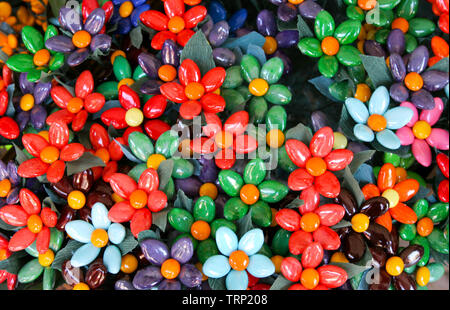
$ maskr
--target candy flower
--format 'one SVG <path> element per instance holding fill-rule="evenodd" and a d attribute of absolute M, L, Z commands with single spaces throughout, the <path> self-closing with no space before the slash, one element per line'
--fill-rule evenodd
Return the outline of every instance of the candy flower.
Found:
<path fill-rule="evenodd" d="M 319 194 L 328 198 L 333 198 L 337 197 L 340 191 L 340 183 L 337 177 L 330 171 L 338 171 L 343 169 L 350 164 L 353 159 L 353 153 L 347 149 L 333 150 L 334 140 L 333 130 L 329 127 L 323 127 L 315 133 L 310 143 L 309 148 L 303 142 L 293 139 L 288 139 L 285 144 L 286 151 L 290 159 L 298 168 L 289 174 L 288 183 L 289 188 L 294 191 L 302 191 L 300 198 L 306 203 L 300 207 L 300 213 L 311 212 L 318 207 L 320 198 Z"/>
<path fill-rule="evenodd" d="M 92 224 L 81 220 L 75 220 L 66 224 L 65 229 L 66 233 L 73 239 L 84 244 L 75 251 L 71 259 L 71 265 L 75 267 L 80 267 L 88 265 L 95 260 L 100 253 L 102 248 L 106 247 L 103 256 L 103 262 L 109 273 L 116 274 L 120 271 L 122 255 L 118 246 L 124 240 L 126 233 L 125 227 L 117 223 L 112 223 L 108 218 L 108 210 L 103 203 L 95 203 L 91 210 Z"/>
<path fill-rule="evenodd" d="M 301 52 L 307 56 L 315 58 L 319 58 L 318 68 L 320 73 L 324 76 L 330 78 L 334 76 L 338 71 L 339 67 L 339 63 L 345 66 L 356 66 L 362 63 L 359 56 L 360 52 L 356 48 L 351 45 L 357 38 L 360 32 L 361 24 L 358 20 L 348 20 L 335 27 L 335 22 L 331 14 L 322 9 L 316 16 L 314 24 L 314 28 L 315 38 L 304 38 L 299 41 L 298 46 Z"/>
<path fill-rule="evenodd" d="M 389 210 L 374 221 L 379 224 L 385 227 L 388 231 L 392 231 L 392 218 L 400 223 L 409 224 L 414 224 L 417 220 L 417 216 L 411 208 L 404 203 L 408 201 L 418 193 L 420 185 L 418 181 L 414 179 L 407 179 L 397 183 L 397 174 L 396 169 L 392 164 L 388 163 L 382 166 L 377 177 L 377 185 L 370 183 L 361 188 L 366 200 L 375 197 L 381 196 L 387 199 L 389 203 Z"/>
<path fill-rule="evenodd" d="M 353 132 L 357 139 L 364 142 L 372 142 L 376 138 L 381 145 L 389 149 L 394 150 L 400 148 L 401 142 L 392 130 L 398 130 L 405 126 L 413 117 L 412 111 L 408 111 L 408 108 L 403 106 L 393 108 L 388 110 L 390 100 L 388 91 L 386 87 L 380 86 L 373 93 L 369 101 L 368 107 L 361 101 L 355 98 L 350 98 L 346 99 L 345 104 L 346 108 L 353 120 L 357 123 L 354 127 Z"/>
<path fill-rule="evenodd" d="M 39 254 L 43 254 L 48 251 L 51 233 L 49 228 L 56 226 L 58 216 L 57 216 L 56 212 L 47 207 L 41 208 L 41 203 L 38 197 L 31 191 L 24 188 L 20 190 L 19 197 L 20 205 L 7 205 L 0 209 L 0 218 L 7 224 L 18 227 L 23 227 L 14 234 L 9 241 L 8 248 L 10 252 L 15 252 L 23 250 L 36 241 L 36 249 Z"/>
<path fill-rule="evenodd" d="M 225 108 L 225 100 L 219 95 L 214 92 L 221 87 L 225 79 L 226 72 L 223 68 L 219 67 L 214 68 L 207 72 L 202 79 L 200 70 L 196 63 L 190 59 L 186 59 L 181 64 L 178 70 L 178 78 L 181 83 L 173 82 L 164 83 L 160 88 L 161 94 L 171 101 L 177 103 L 181 103 L 179 115 L 185 119 L 192 119 L 197 116 L 203 111 L 207 113 L 217 113 L 222 112 Z"/>
<path fill-rule="evenodd" d="M 61 8 L 59 16 L 61 27 L 70 32 L 74 35 L 71 37 L 64 35 L 59 35 L 49 38 L 45 43 L 46 48 L 52 51 L 60 53 L 69 54 L 66 59 L 66 63 L 71 67 L 79 65 L 85 61 L 91 54 L 99 50 L 103 53 L 108 52 L 111 45 L 111 37 L 101 32 L 112 11 L 108 13 L 101 8 L 94 9 L 87 17 L 83 23 L 79 14 L 68 8 Z"/>
<path fill-rule="evenodd" d="M 146 3 L 146 0 L 111 0 L 114 5 L 114 10 L 111 19 L 112 24 L 118 23 L 118 28 L 117 33 L 121 35 L 127 34 L 134 28 L 138 27 L 139 23 L 140 15 L 144 12 L 150 10 L 150 5 Z"/>
<path fill-rule="evenodd" d="M 224 207 L 224 216 L 227 220 L 234 221 L 241 219 L 250 211 L 252 216 L 252 221 L 257 225 L 263 227 L 268 227 L 272 222 L 272 213 L 268 203 L 277 203 L 284 199 L 289 191 L 287 186 L 279 181 L 273 180 L 265 180 L 266 174 L 265 164 L 259 157 L 250 161 L 244 168 L 243 177 L 235 171 L 229 170 L 223 170 L 219 172 L 218 179 L 220 186 L 225 193 L 232 198 L 227 201 Z"/>
<path fill-rule="evenodd" d="M 133 279 L 133 286 L 140 290 L 146 290 L 156 288 L 160 290 L 180 290 L 182 284 L 190 289 L 199 286 L 202 282 L 202 274 L 194 265 L 189 263 L 193 256 L 194 252 L 193 242 L 190 238 L 185 237 L 177 240 L 172 246 L 170 251 L 166 244 L 159 240 L 153 239 L 147 239 L 141 242 L 140 246 L 144 256 L 152 265 L 137 271 Z"/>
<path fill-rule="evenodd" d="M 6 281 L 8 290 L 14 290 L 16 286 L 17 282 L 17 275 L 15 274 L 9 273 L 8 271 L 4 270 L 0 270 L 0 284 Z M 0 233 L 0 262 L 5 260 L 8 259 L 11 255 L 11 253 L 8 248 L 8 244 L 9 242 L 7 238 Z"/>
<path fill-rule="evenodd" d="M 270 276 L 275 272 L 275 268 L 271 260 L 266 256 L 261 254 L 257 254 L 263 245 L 264 241 L 264 235 L 262 229 L 253 229 L 245 233 L 239 241 L 234 232 L 227 227 L 220 227 L 216 233 L 216 240 L 217 246 L 221 254 L 212 256 L 203 264 L 203 273 L 210 278 L 221 278 L 226 276 L 226 288 L 229 290 L 247 290 L 249 280 L 246 271 L 256 278 L 264 278 Z"/>
<path fill-rule="evenodd" d="M 414 156 L 419 163 L 424 166 L 427 167 L 431 165 L 432 157 L 430 146 L 439 150 L 449 150 L 449 134 L 448 130 L 437 128 L 432 128 L 439 120 L 444 108 L 444 104 L 441 99 L 436 97 L 434 100 L 435 104 L 433 110 L 422 110 L 419 117 L 417 109 L 411 102 L 403 102 L 401 106 L 409 109 L 413 112 L 413 116 L 407 124 L 406 126 L 400 129 L 396 133 L 402 145 L 411 145 L 411 149 Z"/>
<path fill-rule="evenodd" d="M 27 78 L 29 81 L 34 82 L 41 78 L 41 72 L 55 71 L 61 67 L 64 63 L 64 54 L 60 53 L 51 53 L 45 45 L 49 39 L 53 38 L 58 36 L 58 31 L 56 27 L 52 25 L 49 25 L 44 36 L 37 30 L 31 26 L 25 26 L 22 30 L 22 39 L 27 49 L 32 55 L 28 54 L 16 54 L 7 59 L 6 63 L 11 70 L 18 72 L 27 72 Z"/>
<path fill-rule="evenodd" d="M 185 12 L 185 5 L 182 0 L 169 0 L 164 2 L 164 6 L 165 14 L 154 10 L 149 10 L 141 13 L 140 18 L 141 22 L 146 26 L 159 32 L 152 38 L 151 47 L 156 50 L 161 50 L 163 45 L 166 40 L 171 40 L 184 47 L 189 40 L 195 33 L 192 29 L 196 27 L 205 17 L 207 13 L 207 9 L 203 6 L 197 5 Z"/>

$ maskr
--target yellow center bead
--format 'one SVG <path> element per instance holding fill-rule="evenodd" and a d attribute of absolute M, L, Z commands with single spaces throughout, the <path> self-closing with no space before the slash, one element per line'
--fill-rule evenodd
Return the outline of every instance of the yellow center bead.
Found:
<path fill-rule="evenodd" d="M 50 266 L 53 262 L 55 257 L 54 252 L 50 249 L 49 249 L 43 254 L 39 254 L 38 256 L 38 260 L 41 266 L 46 267 Z"/>
<path fill-rule="evenodd" d="M 430 279 L 430 271 L 426 266 L 418 268 L 418 269 L 416 273 L 416 281 L 419 286 L 425 286 L 429 283 Z"/>
<path fill-rule="evenodd" d="M 154 154 L 150 155 L 147 161 L 147 168 L 151 168 L 155 170 L 157 170 L 158 169 L 160 164 L 165 160 L 166 160 L 165 156 L 164 156 L 160 154 Z"/>
<path fill-rule="evenodd" d="M 46 146 L 40 153 L 40 158 L 44 163 L 51 164 L 57 160 L 59 159 L 59 149 L 54 146 Z"/>
<path fill-rule="evenodd" d="M 199 195 L 200 197 L 205 196 L 207 196 L 214 200 L 217 198 L 218 194 L 218 190 L 216 185 L 212 183 L 203 183 L 199 190 Z"/>
<path fill-rule="evenodd" d="M 20 108 L 24 111 L 28 111 L 32 109 L 34 107 L 35 103 L 34 96 L 31 94 L 26 94 L 21 98 L 20 103 Z"/>
<path fill-rule="evenodd" d="M 417 121 L 413 127 L 413 133 L 416 138 L 422 140 L 426 139 L 430 136 L 432 128 L 431 127 L 426 121 Z"/>
<path fill-rule="evenodd" d="M 396 206 L 399 202 L 400 197 L 397 191 L 393 189 L 388 189 L 383 192 L 382 197 L 386 198 L 389 202 L 389 207 L 392 208 Z"/>
<path fill-rule="evenodd" d="M 400 257 L 396 256 L 395 256 L 388 259 L 385 266 L 387 273 L 392 276 L 398 276 L 402 273 L 404 268 L 404 263 L 403 261 Z"/>
<path fill-rule="evenodd" d="M 132 273 L 137 269 L 138 265 L 138 261 L 136 257 L 133 255 L 131 254 L 127 254 L 122 257 L 121 266 L 121 271 L 127 274 L 131 274 Z"/>
<path fill-rule="evenodd" d="M 148 196 L 146 192 L 144 190 L 138 189 L 131 193 L 130 197 L 129 198 L 130 204 L 133 208 L 137 209 L 141 209 L 145 207 L 147 204 L 148 200 Z"/>
<path fill-rule="evenodd" d="M 268 91 L 269 89 L 269 85 L 267 81 L 263 79 L 260 78 L 252 80 L 249 85 L 249 90 L 252 95 L 260 97 L 265 95 Z"/>
<path fill-rule="evenodd" d="M 67 198 L 68 205 L 73 209 L 77 210 L 83 208 L 86 202 L 86 198 L 84 194 L 80 191 L 75 190 L 75 191 L 70 192 Z"/>
<path fill-rule="evenodd" d="M 271 147 L 272 148 L 278 148 L 282 146 L 285 140 L 285 138 L 284 134 L 281 130 L 277 129 L 272 129 L 267 133 L 266 138 L 267 145 Z"/>
<path fill-rule="evenodd" d="M 31 232 L 36 234 L 40 232 L 43 226 L 42 220 L 41 220 L 40 216 L 34 214 L 30 216 L 27 221 L 27 226 L 30 231 Z"/>
<path fill-rule="evenodd" d="M 185 22 L 183 18 L 179 16 L 174 16 L 176 17 L 171 18 L 168 23 L 168 29 L 173 33 L 178 33 L 185 29 Z"/>
<path fill-rule="evenodd" d="M 204 87 L 201 83 L 193 82 L 187 85 L 185 89 L 185 95 L 191 100 L 197 100 L 201 99 L 205 92 L 205 88 Z"/>
<path fill-rule="evenodd" d="M 9 179 L 5 179 L 1 181 L 0 182 L 0 197 L 4 198 L 5 197 L 9 194 L 10 191 L 12 186 L 11 185 L 11 181 L 10 183 Z"/>
<path fill-rule="evenodd" d="M 83 283 L 79 282 L 81 283 L 76 283 L 78 284 L 74 285 L 73 290 L 90 290 L 89 286 L 87 284 Z"/>
<path fill-rule="evenodd" d="M 97 229 L 93 231 L 91 235 L 91 242 L 95 247 L 100 248 L 101 248 L 107 245 L 109 239 L 108 238 L 108 233 L 103 229 Z"/>
<path fill-rule="evenodd" d="M 349 263 L 348 259 L 345 256 L 342 252 L 336 252 L 331 256 L 330 261 L 330 262 L 339 263 Z"/>
<path fill-rule="evenodd" d="M 351 220 L 352 227 L 355 232 L 361 233 L 367 230 L 369 226 L 370 220 L 368 216 L 364 214 L 360 213 L 354 215 Z"/>
<path fill-rule="evenodd" d="M 134 84 L 135 81 L 133 79 L 129 78 L 124 78 L 126 79 L 122 79 L 118 84 L 118 88 L 116 89 L 120 89 L 121 86 L 124 85 L 130 86 Z"/>
<path fill-rule="evenodd" d="M 144 116 L 141 110 L 137 108 L 132 108 L 128 110 L 125 115 L 125 120 L 128 126 L 133 127 L 137 127 L 141 125 L 144 119 Z"/>
<path fill-rule="evenodd" d="M 91 36 L 90 33 L 84 30 L 80 30 L 75 33 L 72 38 L 72 42 L 76 47 L 80 48 L 84 48 L 90 45 L 91 40 Z"/>
<path fill-rule="evenodd" d="M 119 9 L 119 14 L 122 18 L 126 18 L 132 14 L 134 8 L 132 3 L 131 1 L 127 1 L 123 3 L 122 4 Z"/>
<path fill-rule="evenodd" d="M 333 133 L 334 137 L 334 141 L 333 148 L 334 150 L 339 149 L 344 149 L 347 147 L 348 141 L 346 137 L 342 133 L 338 132 L 335 132 Z"/>
<path fill-rule="evenodd" d="M 233 144 L 233 135 L 230 133 L 226 131 L 222 131 L 215 135 L 215 142 L 219 148 L 224 149 L 231 147 Z"/>
<path fill-rule="evenodd" d="M 262 47 L 265 53 L 265 54 L 270 55 L 274 54 L 276 51 L 278 46 L 275 38 L 271 36 L 267 36 L 264 44 L 263 47 Z"/>

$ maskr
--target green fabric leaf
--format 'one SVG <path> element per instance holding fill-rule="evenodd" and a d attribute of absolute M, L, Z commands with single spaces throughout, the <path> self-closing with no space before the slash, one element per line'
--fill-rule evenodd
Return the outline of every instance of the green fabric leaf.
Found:
<path fill-rule="evenodd" d="M 67 260 L 71 259 L 72 256 L 75 251 L 79 248 L 85 244 L 74 240 L 69 240 L 66 246 L 59 251 L 57 253 L 53 262 L 51 266 L 51 268 L 61 271 L 62 269 L 62 264 Z"/>
<path fill-rule="evenodd" d="M 49 5 L 53 14 L 53 15 L 55 18 L 59 18 L 59 10 L 63 7 L 64 7 L 67 1 L 68 0 L 49 0 Z"/>
<path fill-rule="evenodd" d="M 129 33 L 131 43 L 135 48 L 140 49 L 142 44 L 143 40 L 142 28 L 139 26 L 135 28 Z"/>
<path fill-rule="evenodd" d="M 363 65 L 366 70 L 368 75 L 372 82 L 375 87 L 376 88 L 382 85 L 389 87 L 392 82 L 392 78 L 389 70 L 386 64 L 384 57 L 380 57 L 364 55 L 361 54 L 360 57 L 362 61 Z"/>
<path fill-rule="evenodd" d="M 170 210 L 170 208 L 168 208 L 156 213 L 152 213 L 152 224 L 156 226 L 164 233 L 167 225 L 167 218 L 168 213 Z"/>
<path fill-rule="evenodd" d="M 212 53 L 212 49 L 207 39 L 202 31 L 197 31 L 188 42 L 183 49 L 181 55 L 181 62 L 186 59 L 190 59 L 194 61 L 198 66 L 203 76 L 211 69 L 215 68 L 215 64 Z"/>
<path fill-rule="evenodd" d="M 313 136 L 311 129 L 307 127 L 304 124 L 300 123 L 294 127 L 290 129 L 286 132 L 285 137 L 286 140 L 291 139 L 295 139 L 303 142 L 308 145 L 309 145 L 310 142 Z"/>
<path fill-rule="evenodd" d="M 215 279 L 213 278 L 208 278 L 208 283 L 211 289 L 214 290 L 226 290 L 226 288 L 225 281 L 226 277 L 221 277 L 223 278 L 219 278 Z"/>
<path fill-rule="evenodd" d="M 346 167 L 344 170 L 342 186 L 343 187 L 347 188 L 354 196 L 355 197 L 358 204 L 359 205 L 361 205 L 365 200 L 364 195 L 360 187 L 358 182 L 354 177 L 349 167 Z"/>
<path fill-rule="evenodd" d="M 362 164 L 368 161 L 372 158 L 375 153 L 375 151 L 373 150 L 366 150 L 368 151 L 364 151 L 354 154 L 354 157 L 352 161 L 349 165 L 350 170 L 352 174 L 354 174 Z"/>
<path fill-rule="evenodd" d="M 341 228 L 348 227 L 352 226 L 353 225 L 349 222 L 345 220 L 341 220 L 338 224 L 335 225 L 330 227 L 331 229 L 336 230 Z"/>
<path fill-rule="evenodd" d="M 332 262 L 329 264 L 337 266 L 343 269 L 347 272 L 348 279 L 351 279 L 356 276 L 373 267 L 369 266 L 362 266 L 350 263 L 340 263 Z"/>
<path fill-rule="evenodd" d="M 263 47 L 266 38 L 257 32 L 253 31 L 248 34 L 241 37 L 237 38 L 228 39 L 227 41 L 222 47 L 228 48 L 232 50 L 236 48 L 240 48 L 242 51 L 246 51 L 249 45 L 252 44 Z"/>
<path fill-rule="evenodd" d="M 145 240 L 148 239 L 158 239 L 158 241 L 161 237 L 160 238 L 160 234 L 157 230 L 156 232 L 151 230 L 144 230 L 146 231 L 141 231 L 138 235 L 138 243 L 140 243 Z"/>
<path fill-rule="evenodd" d="M 67 175 L 69 176 L 78 173 L 82 172 L 93 167 L 95 167 L 99 166 L 104 167 L 106 166 L 102 159 L 88 152 L 85 152 L 80 158 L 74 161 L 68 162 L 66 163 L 67 169 Z"/>
<path fill-rule="evenodd" d="M 126 231 L 126 235 L 124 239 L 118 246 L 121 252 L 122 256 L 130 252 L 136 248 L 138 244 L 138 242 L 135 238 L 131 232 L 131 230 L 127 229 Z"/>
<path fill-rule="evenodd" d="M 252 222 L 251 213 L 251 209 L 246 215 L 237 221 L 236 222 L 237 230 L 237 234 L 239 238 L 243 236 L 245 233 L 254 228 L 254 226 Z"/>
<path fill-rule="evenodd" d="M 14 143 L 12 143 L 14 147 L 15 150 L 16 158 L 15 158 L 19 165 L 29 159 L 31 158 L 29 157 Z"/>
<path fill-rule="evenodd" d="M 165 188 L 169 181 L 171 177 L 173 170 L 174 166 L 174 162 L 171 158 L 162 162 L 161 162 L 157 170 L 157 171 L 159 178 L 159 190 L 163 190 Z"/>
<path fill-rule="evenodd" d="M 284 208 L 288 208 L 293 209 L 300 207 L 299 206 L 304 204 L 304 201 L 302 199 L 296 198 L 295 199 L 285 206 Z"/>
<path fill-rule="evenodd" d="M 190 212 L 192 212 L 193 208 L 193 200 L 188 197 L 187 196 L 180 188 L 177 193 L 177 197 L 174 203 L 174 207 L 184 209 Z"/>
<path fill-rule="evenodd" d="M 308 82 L 312 84 L 320 93 L 329 99 L 335 102 L 339 102 L 341 101 L 332 96 L 329 90 L 329 87 L 335 82 L 331 79 L 325 77 L 321 75 L 317 77 L 309 80 Z"/>
<path fill-rule="evenodd" d="M 25 251 L 20 251 L 18 252 L 13 252 L 9 258 L 0 262 L 0 270 L 5 270 L 10 273 L 13 274 L 17 274 L 19 270 L 23 265 L 22 258 L 28 255 Z"/>
<path fill-rule="evenodd" d="M 280 275 L 279 275 L 274 282 L 270 288 L 270 290 L 286 290 L 294 283 L 286 279 L 284 276 Z"/>
<path fill-rule="evenodd" d="M 429 68 L 425 71 L 434 70 L 446 72 L 449 72 L 449 59 L 450 58 L 446 57 L 442 59 L 437 63 L 430 68 Z"/>

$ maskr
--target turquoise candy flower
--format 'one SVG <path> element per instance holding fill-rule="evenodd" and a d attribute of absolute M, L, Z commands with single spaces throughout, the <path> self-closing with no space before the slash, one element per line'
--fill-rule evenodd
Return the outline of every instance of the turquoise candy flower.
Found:
<path fill-rule="evenodd" d="M 97 203 L 92 206 L 91 212 L 92 224 L 81 220 L 72 221 L 66 224 L 65 229 L 68 234 L 72 239 L 85 244 L 76 250 L 71 259 L 71 265 L 75 267 L 80 267 L 88 265 L 96 259 L 100 253 L 102 247 L 106 247 L 103 256 L 103 262 L 109 273 L 116 274 L 120 271 L 122 255 L 118 246 L 125 238 L 126 232 L 124 225 L 113 223 L 108 219 L 108 210 L 104 204 Z"/>
<path fill-rule="evenodd" d="M 349 98 L 345 100 L 345 105 L 350 115 L 357 124 L 354 127 L 353 132 L 357 139 L 364 142 L 372 142 L 375 138 L 383 146 L 388 149 L 394 150 L 400 148 L 401 144 L 400 140 L 393 131 L 401 128 L 408 124 L 413 116 L 413 111 L 405 107 L 396 107 L 388 110 L 390 101 L 389 97 L 389 93 L 386 87 L 380 86 L 373 93 L 369 101 L 368 107 L 361 101 L 355 98 Z"/>
<path fill-rule="evenodd" d="M 235 233 L 229 227 L 220 227 L 216 233 L 216 243 L 221 255 L 214 255 L 207 259 L 203 266 L 203 273 L 210 278 L 221 278 L 226 276 L 226 288 L 229 290 L 247 290 L 249 280 L 247 272 L 251 275 L 257 278 L 264 278 L 272 275 L 275 271 L 275 267 L 271 260 L 266 256 L 261 254 L 256 254 L 262 247 L 264 243 L 264 235 L 262 229 L 253 229 L 244 234 L 239 241 Z"/>

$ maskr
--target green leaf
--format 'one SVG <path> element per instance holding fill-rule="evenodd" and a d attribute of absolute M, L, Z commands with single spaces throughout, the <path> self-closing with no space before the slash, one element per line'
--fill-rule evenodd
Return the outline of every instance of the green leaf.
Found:
<path fill-rule="evenodd" d="M 303 142 L 308 145 L 309 145 L 310 142 L 313 136 L 312 132 L 310 128 L 301 123 L 294 127 L 288 130 L 285 135 L 285 139 L 295 139 Z"/>
<path fill-rule="evenodd" d="M 274 282 L 270 288 L 270 290 L 286 290 L 294 283 L 286 279 L 283 275 L 279 275 Z"/>
<path fill-rule="evenodd" d="M 349 167 L 347 166 L 344 170 L 344 172 L 342 186 L 343 187 L 347 188 L 354 196 L 355 197 L 358 204 L 359 205 L 361 205 L 365 200 L 364 195 L 360 187 L 358 182 L 354 177 Z"/>
<path fill-rule="evenodd" d="M 284 22 L 277 18 L 277 25 L 278 31 L 291 30 L 298 30 L 298 22 L 294 20 L 288 22 Z"/>
<path fill-rule="evenodd" d="M 246 215 L 237 221 L 236 222 L 237 230 L 237 234 L 239 238 L 243 236 L 245 233 L 254 228 L 254 226 L 252 222 L 251 213 L 251 209 Z"/>
<path fill-rule="evenodd" d="M 185 46 L 182 51 L 181 56 L 181 62 L 186 59 L 190 59 L 194 61 L 198 66 L 203 76 L 211 69 L 215 68 L 215 64 L 214 59 L 212 53 L 212 49 L 207 39 L 201 30 L 196 32 L 191 38 Z"/>
<path fill-rule="evenodd" d="M 349 222 L 345 220 L 341 220 L 338 224 L 335 225 L 330 227 L 331 229 L 336 230 L 341 228 L 348 227 L 352 226 L 353 225 Z"/>
<path fill-rule="evenodd" d="M 129 229 L 126 230 L 126 235 L 124 239 L 118 246 L 121 252 L 122 256 L 130 252 L 137 247 L 138 243 L 138 242 L 133 235 Z"/>
<path fill-rule="evenodd" d="M 329 264 L 337 266 L 343 269 L 347 272 L 348 279 L 352 279 L 354 277 L 359 275 L 365 271 L 373 267 L 371 266 L 362 266 L 350 263 L 340 263 L 332 262 Z"/>
<path fill-rule="evenodd" d="M 67 260 L 71 259 L 72 256 L 75 251 L 79 248 L 85 244 L 74 240 L 69 240 L 66 246 L 59 251 L 57 253 L 53 262 L 51 266 L 51 268 L 61 271 L 62 269 L 62 264 Z"/>
<path fill-rule="evenodd" d="M 304 204 L 304 201 L 302 199 L 296 198 L 295 199 L 285 206 L 284 208 L 288 208 L 293 209 L 300 207 L 299 206 Z"/>
<path fill-rule="evenodd" d="M 12 145 L 13 144 L 15 150 L 16 156 L 15 160 L 17 161 L 19 165 L 26 161 L 26 160 L 31 159 L 16 145 L 13 141 Z"/>
<path fill-rule="evenodd" d="M 13 274 L 17 274 L 19 270 L 23 265 L 23 263 L 21 259 L 26 256 L 28 254 L 24 251 L 20 251 L 18 252 L 13 252 L 9 258 L 0 262 L 0 270 L 5 270 L 10 273 Z"/>
<path fill-rule="evenodd" d="M 139 26 L 135 28 L 129 33 L 129 34 L 131 41 L 131 43 L 135 48 L 140 49 L 142 44 L 143 40 L 142 28 Z"/>
<path fill-rule="evenodd" d="M 145 240 L 148 239 L 158 239 L 158 241 L 161 237 L 159 231 L 145 230 L 146 231 L 141 231 L 138 235 L 138 243 L 140 243 Z"/>
<path fill-rule="evenodd" d="M 55 75 L 54 74 L 54 79 L 62 86 L 71 93 L 74 98 L 75 96 L 75 91 L 74 87 L 68 85 L 64 83 Z"/>
<path fill-rule="evenodd" d="M 42 207 L 47 207 L 51 209 L 52 211 L 56 212 L 59 218 L 60 213 L 56 207 L 51 197 L 46 197 L 42 202 Z"/>
<path fill-rule="evenodd" d="M 55 18 L 59 18 L 59 10 L 63 7 L 64 7 L 67 1 L 68 0 L 49 0 L 49 5 L 52 11 L 53 15 Z"/>
<path fill-rule="evenodd" d="M 226 288 L 225 281 L 226 277 L 221 277 L 223 278 L 219 278 L 215 279 L 213 278 L 208 278 L 208 283 L 211 289 L 214 290 L 226 290 Z"/>
<path fill-rule="evenodd" d="M 171 177 L 173 170 L 174 166 L 174 162 L 171 158 L 162 162 L 161 162 L 157 170 L 157 171 L 159 178 L 159 190 L 164 190 L 164 189 L 167 185 Z"/>
<path fill-rule="evenodd" d="M 379 87 L 379 86 L 383 85 L 388 87 L 392 83 L 392 79 L 391 74 L 386 64 L 384 57 L 369 56 L 361 54 L 360 57 L 362 61 L 364 67 L 375 88 Z"/>
<path fill-rule="evenodd" d="M 253 31 L 248 34 L 241 37 L 237 38 L 228 39 L 224 45 L 222 47 L 228 48 L 232 50 L 236 48 L 240 48 L 242 52 L 243 51 L 246 51 L 249 45 L 252 44 L 263 47 L 266 38 L 257 32 Z"/>
<path fill-rule="evenodd" d="M 93 167 L 104 167 L 106 166 L 102 159 L 88 152 L 86 152 L 78 159 L 74 161 L 68 162 L 67 163 L 67 175 L 69 176 L 78 173 L 82 172 Z"/>
<path fill-rule="evenodd" d="M 126 158 L 131 161 L 139 164 L 143 162 L 133 155 L 130 149 L 126 146 L 122 144 L 116 140 L 114 139 L 115 142 L 120 146 L 123 153 Z"/>
<path fill-rule="evenodd" d="M 298 15 L 297 28 L 297 29 L 299 33 L 299 39 L 306 37 L 314 37 L 314 35 L 313 33 L 307 24 L 300 15 Z"/>
<path fill-rule="evenodd" d="M 164 233 L 167 225 L 167 217 L 168 213 L 170 210 L 170 208 L 167 208 L 163 210 L 156 213 L 152 213 L 152 224 L 156 226 Z"/>
<path fill-rule="evenodd" d="M 437 63 L 430 68 L 426 70 L 428 71 L 431 70 L 443 71 L 444 72 L 449 72 L 449 59 L 450 58 L 446 57 L 442 59 Z"/>
<path fill-rule="evenodd" d="M 355 154 L 353 159 L 349 166 L 351 173 L 353 174 L 357 171 L 360 166 L 368 161 L 372 158 L 376 151 L 372 150 L 367 150 Z"/>
<path fill-rule="evenodd" d="M 321 75 L 317 77 L 309 80 L 308 82 L 312 84 L 320 93 L 329 99 L 335 102 L 339 102 L 341 101 L 331 95 L 329 91 L 329 87 L 335 82 L 332 79 L 324 77 L 325 76 Z"/>
<path fill-rule="evenodd" d="M 174 203 L 174 207 L 184 209 L 190 212 L 192 212 L 193 208 L 193 200 L 188 197 L 187 196 L 180 188 L 177 193 L 177 197 Z"/>

